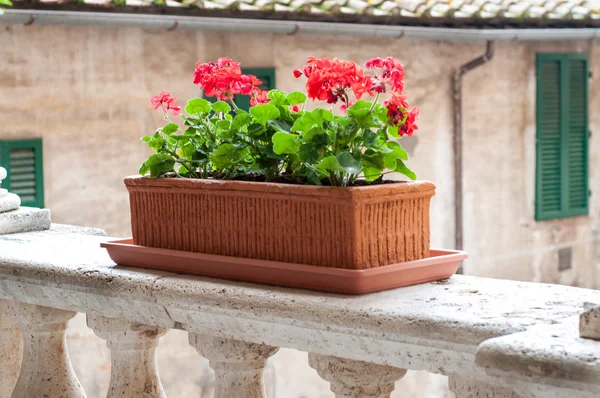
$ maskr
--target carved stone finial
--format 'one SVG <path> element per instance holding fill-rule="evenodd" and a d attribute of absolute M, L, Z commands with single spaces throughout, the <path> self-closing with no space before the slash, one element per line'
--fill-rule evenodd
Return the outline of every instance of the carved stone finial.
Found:
<path fill-rule="evenodd" d="M 20 207 L 21 201 L 18 195 L 10 193 L 4 188 L 0 188 L 0 213 L 14 210 Z M 5 168 L 0 167 L 0 184 L 7 176 L 7 172 Z"/>
<path fill-rule="evenodd" d="M 0 235 L 5 234 L 18 233 L 45 230 L 49 229 L 51 225 L 51 218 L 49 209 L 43 209 L 27 207 L 21 207 L 21 200 L 19 196 L 13 193 L 9 193 L 6 188 L 0 188 Z M 0 166 L 0 184 L 7 176 L 7 170 Z"/>

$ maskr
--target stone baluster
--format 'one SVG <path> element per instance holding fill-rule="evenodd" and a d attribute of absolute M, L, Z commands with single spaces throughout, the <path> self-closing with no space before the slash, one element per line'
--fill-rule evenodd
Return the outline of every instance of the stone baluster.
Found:
<path fill-rule="evenodd" d="M 263 374 L 268 358 L 277 352 L 278 348 L 265 345 L 190 333 L 189 342 L 197 351 L 201 355 L 208 359 L 216 377 L 216 385 L 214 398 L 266 398 L 266 394 L 263 379 Z"/>
<path fill-rule="evenodd" d="M 24 303 L 8 302 L 8 316 L 19 326 L 23 339 L 23 356 L 20 374 L 11 398 L 31 398 L 36 397 L 59 398 L 85 398 L 86 396 L 73 370 L 67 350 L 65 333 L 68 321 L 75 316 L 75 312 L 67 311 Z"/>
<path fill-rule="evenodd" d="M 22 351 L 22 342 L 21 335 L 17 326 L 9 320 L 8 313 L 8 306 L 9 302 L 5 300 L 0 300 L 0 398 L 5 398 L 10 397 L 17 381 L 21 365 Z"/>
<path fill-rule="evenodd" d="M 519 395 L 510 389 L 478 382 L 474 380 L 466 379 L 454 376 L 449 376 L 449 389 L 455 394 L 457 398 L 519 398 Z"/>
<path fill-rule="evenodd" d="M 389 398 L 394 389 L 396 381 L 402 378 L 406 374 L 406 370 L 398 368 L 365 362 L 309 353 L 309 365 L 316 370 L 320 377 L 329 382 L 331 386 L 331 390 L 335 395 L 336 398 Z"/>
<path fill-rule="evenodd" d="M 113 319 L 94 314 L 87 314 L 87 324 L 98 336 L 106 341 L 111 353 L 111 378 L 107 398 L 164 398 L 165 396 L 158 374 L 156 359 L 156 348 L 160 337 L 166 333 L 165 329 L 130 322 L 117 319 Z"/>

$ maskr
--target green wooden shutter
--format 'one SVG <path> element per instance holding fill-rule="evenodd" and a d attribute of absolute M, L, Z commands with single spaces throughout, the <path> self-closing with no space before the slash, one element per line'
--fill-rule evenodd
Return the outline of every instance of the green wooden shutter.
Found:
<path fill-rule="evenodd" d="M 2 187 L 7 189 L 11 192 L 20 195 L 22 206 L 39 207 L 44 207 L 43 166 L 42 139 L 33 139 L 29 140 L 0 141 L 0 165 L 8 170 L 8 178 L 2 182 Z"/>
<path fill-rule="evenodd" d="M 275 88 L 275 70 L 272 68 L 253 68 L 251 69 L 244 69 L 241 71 L 245 74 L 249 74 L 257 76 L 258 79 L 261 80 L 262 84 L 260 88 L 263 90 L 271 90 Z M 239 108 L 243 109 L 248 111 L 250 107 L 250 96 L 236 96 L 235 101 Z"/>
<path fill-rule="evenodd" d="M 244 68 L 241 73 L 255 75 L 263 84 L 259 87 L 263 90 L 271 90 L 275 88 L 275 68 Z M 250 97 L 246 96 L 238 95 L 234 99 L 237 106 L 242 109 L 248 111 L 250 107 Z M 206 99 L 212 102 L 216 101 L 216 97 L 206 97 Z"/>
<path fill-rule="evenodd" d="M 536 179 L 536 220 L 544 220 L 588 214 L 588 63 L 586 54 L 538 54 L 537 59 L 537 102 Z"/>

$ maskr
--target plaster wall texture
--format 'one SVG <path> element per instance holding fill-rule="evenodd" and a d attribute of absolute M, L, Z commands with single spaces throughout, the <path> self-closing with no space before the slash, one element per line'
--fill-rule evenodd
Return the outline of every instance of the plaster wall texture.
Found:
<path fill-rule="evenodd" d="M 294 36 L 242 33 L 167 31 L 160 29 L 0 25 L 0 139 L 43 137 L 46 202 L 54 222 L 99 227 L 116 236 L 129 236 L 129 207 L 123 177 L 134 173 L 149 152 L 138 138 L 153 131 L 161 122 L 161 115 L 148 107 L 148 97 L 166 89 L 182 100 L 202 94 L 192 83 L 191 75 L 195 62 L 229 55 L 247 67 L 275 67 L 277 87 L 283 90 L 302 89 L 302 81 L 293 79 L 291 71 L 311 55 L 352 59 L 362 63 L 370 57 L 394 55 L 406 66 L 406 90 L 412 105 L 422 108 L 418 134 L 402 142 L 412 156 L 410 164 L 420 178 L 436 182 L 437 193 L 432 202 L 432 247 L 454 247 L 451 74 L 460 65 L 484 52 L 484 43 L 376 39 L 341 36 L 321 37 L 302 33 Z M 593 136 L 590 142 L 590 187 L 593 193 L 589 216 L 542 222 L 534 222 L 535 144 L 535 52 L 588 52 L 595 77 L 600 75 L 597 44 L 589 42 L 519 43 L 497 43 L 494 60 L 464 76 L 464 170 L 465 248 L 471 256 L 464 266 L 466 274 L 594 287 L 600 286 L 600 248 L 597 230 L 600 213 L 596 198 L 600 188 L 600 147 Z M 209 373 L 188 364 L 199 359 L 180 332 L 169 332 L 159 347 L 160 369 L 168 396 L 187 396 L 183 390 L 196 393 Z M 291 397 L 290 390 L 308 398 L 332 397 L 326 385 L 308 365 L 305 354 L 283 349 L 272 361 L 277 375 L 273 397 Z M 82 323 L 73 322 L 69 343 L 76 369 L 91 397 L 101 396 L 106 387 L 107 363 L 96 359 L 108 354 L 102 343 Z M 443 397 L 448 394 L 443 377 L 409 372 L 396 393 L 406 397 Z M 600 124 L 600 97 L 591 80 L 590 129 L 595 132 Z M 558 248 L 573 247 L 572 269 L 558 273 Z"/>

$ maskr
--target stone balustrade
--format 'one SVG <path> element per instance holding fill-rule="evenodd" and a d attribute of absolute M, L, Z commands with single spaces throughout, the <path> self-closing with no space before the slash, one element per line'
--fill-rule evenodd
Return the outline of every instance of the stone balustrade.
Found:
<path fill-rule="evenodd" d="M 389 398 L 395 382 L 412 370 L 424 370 L 449 376 L 449 386 L 459 398 L 591 397 L 600 395 L 600 348 L 597 310 L 588 304 L 584 316 L 584 303 L 600 303 L 600 292 L 579 288 L 470 277 L 457 275 L 448 280 L 363 296 L 343 296 L 187 276 L 114 265 L 99 244 L 110 238 L 94 235 L 97 231 L 55 225 L 47 231 L 0 236 L 0 397 L 29 398 L 36 397 L 63 398 L 86 397 L 72 369 L 65 345 L 66 322 L 78 312 L 86 313 L 89 327 L 108 344 L 112 357 L 111 379 L 108 397 L 165 397 L 156 366 L 155 349 L 160 338 L 169 328 L 188 331 L 190 344 L 208 360 L 216 375 L 215 398 L 264 398 L 263 372 L 269 358 L 282 346 L 309 352 L 309 364 L 329 383 L 336 398 Z"/>

